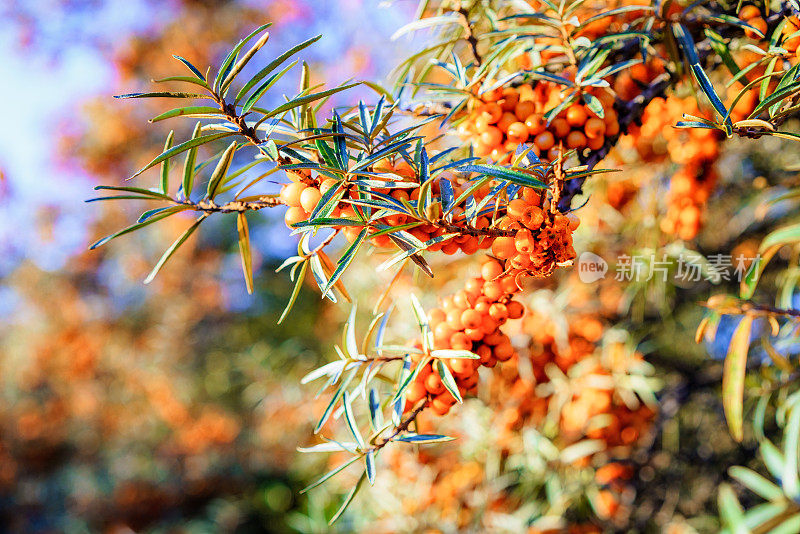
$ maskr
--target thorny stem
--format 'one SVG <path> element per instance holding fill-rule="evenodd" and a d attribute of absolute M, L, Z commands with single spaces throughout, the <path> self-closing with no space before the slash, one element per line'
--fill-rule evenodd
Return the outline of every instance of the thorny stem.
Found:
<path fill-rule="evenodd" d="M 389 436 L 383 439 L 372 447 L 371 450 L 377 451 L 389 444 L 401 433 L 407 431 L 411 424 L 415 421 L 417 417 L 428 405 L 427 401 L 425 401 L 411 411 L 407 418 L 400 423 Z"/>

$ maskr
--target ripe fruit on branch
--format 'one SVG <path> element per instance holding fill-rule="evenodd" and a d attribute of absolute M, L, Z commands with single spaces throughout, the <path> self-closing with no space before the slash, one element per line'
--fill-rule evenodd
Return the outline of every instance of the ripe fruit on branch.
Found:
<path fill-rule="evenodd" d="M 606 137 L 615 135 L 620 131 L 616 113 L 613 108 L 614 96 L 606 89 L 584 88 L 583 92 L 596 98 L 604 110 L 601 117 L 579 98 L 567 106 L 548 122 L 547 112 L 563 103 L 563 86 L 548 81 L 537 81 L 486 92 L 475 97 L 471 102 L 468 114 L 458 128 L 461 137 L 472 141 L 477 156 L 486 157 L 501 164 L 508 163 L 520 143 L 531 143 L 536 154 L 543 159 L 553 161 L 557 159 L 559 151 L 571 148 L 597 150 L 603 146 Z M 567 77 L 575 75 L 566 71 Z"/>

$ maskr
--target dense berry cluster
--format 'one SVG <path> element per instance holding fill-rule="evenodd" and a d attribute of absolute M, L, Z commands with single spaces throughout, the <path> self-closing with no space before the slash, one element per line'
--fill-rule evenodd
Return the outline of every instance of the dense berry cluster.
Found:
<path fill-rule="evenodd" d="M 598 150 L 605 142 L 605 137 L 619 134 L 619 125 L 616 112 L 613 108 L 614 96 L 606 90 L 587 89 L 586 92 L 594 95 L 603 106 L 602 118 L 588 106 L 578 100 L 565 108 L 548 122 L 545 113 L 561 104 L 563 100 L 563 87 L 553 83 L 540 81 L 532 84 L 523 84 L 516 87 L 504 87 L 485 92 L 474 99 L 468 117 L 459 125 L 458 132 L 463 139 L 472 140 L 476 156 L 487 157 L 502 164 L 508 163 L 520 143 L 530 143 L 538 157 L 553 161 L 558 158 L 559 153 L 567 149 L 582 149 Z M 564 74 L 569 76 L 569 70 Z"/>
<path fill-rule="evenodd" d="M 679 129 L 673 126 L 682 119 L 684 114 L 703 116 L 695 99 L 670 96 L 665 99 L 655 99 L 645 108 L 640 126 L 632 125 L 623 144 L 633 145 L 643 161 L 654 162 L 665 161 L 680 165 L 672 176 L 669 190 L 666 197 L 667 211 L 660 224 L 662 231 L 686 240 L 694 239 L 702 224 L 704 209 L 716 183 L 718 175 L 715 166 L 719 153 L 720 131 L 699 128 Z"/>
<path fill-rule="evenodd" d="M 524 306 L 511 298 L 519 291 L 514 275 L 505 275 L 501 262 L 491 259 L 481 266 L 481 276 L 468 279 L 464 289 L 443 300 L 441 308 L 432 309 L 429 313 L 429 324 L 433 332 L 435 349 L 469 350 L 478 355 L 479 359 L 452 358 L 446 362 L 462 394 L 474 394 L 478 381 L 477 369 L 481 366 L 494 367 L 497 363 L 509 360 L 515 354 L 510 339 L 498 329 L 509 319 L 519 319 L 524 313 Z M 418 374 L 415 383 L 410 386 L 406 396 L 408 409 L 426 397 L 433 411 L 440 415 L 446 415 L 456 400 L 447 390 L 434 366 L 434 362 L 430 362 Z"/>
<path fill-rule="evenodd" d="M 570 262 L 576 256 L 572 244 L 572 234 L 579 221 L 545 209 L 541 198 L 534 190 L 526 189 L 521 198 L 511 201 L 507 208 L 507 214 L 499 223 L 499 228 L 513 231 L 514 235 L 497 237 L 492 244 L 492 252 L 496 258 L 487 260 L 481 267 L 481 276 L 468 279 L 463 290 L 443 300 L 442 307 L 430 310 L 429 323 L 434 335 L 435 349 L 469 350 L 478 355 L 480 359 L 451 359 L 447 363 L 462 393 L 473 393 L 478 381 L 477 369 L 482 365 L 491 367 L 512 357 L 514 350 L 507 335 L 498 330 L 507 320 L 521 318 L 525 308 L 512 298 L 520 290 L 522 281 L 529 276 L 543 276 L 551 273 L 557 264 Z M 426 398 L 435 412 L 444 416 L 456 400 L 446 389 L 432 362 L 418 373 L 416 380 L 407 393 L 407 408 Z"/>

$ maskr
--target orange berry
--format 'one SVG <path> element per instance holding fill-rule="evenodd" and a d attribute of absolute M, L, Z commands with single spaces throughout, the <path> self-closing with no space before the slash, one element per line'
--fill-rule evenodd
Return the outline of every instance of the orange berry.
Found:
<path fill-rule="evenodd" d="M 763 18 L 759 17 L 758 18 L 754 18 L 748 21 L 748 24 L 754 28 L 760 31 L 762 35 L 766 35 L 768 28 L 766 21 Z M 757 33 L 750 29 L 745 29 L 745 35 L 752 39 L 759 39 L 762 37 Z"/>
<path fill-rule="evenodd" d="M 285 214 L 285 223 L 287 227 L 292 228 L 294 224 L 298 223 L 307 219 L 308 214 L 300 207 L 293 206 L 288 208 Z"/>
<path fill-rule="evenodd" d="M 280 198 L 287 206 L 294 207 L 301 207 L 301 194 L 307 187 L 306 183 L 298 182 L 292 182 L 283 187 L 280 194 Z"/>
<path fill-rule="evenodd" d="M 463 310 L 455 308 L 447 312 L 447 323 L 454 331 L 458 331 L 463 329 L 463 324 L 461 321 L 461 317 Z"/>
<path fill-rule="evenodd" d="M 606 125 L 603 120 L 596 117 L 592 117 L 587 120 L 585 126 L 584 131 L 587 138 L 592 139 L 599 137 L 604 137 L 606 130 Z"/>
<path fill-rule="evenodd" d="M 498 104 L 492 103 L 490 104 L 486 104 L 482 109 L 480 113 L 480 118 L 484 119 L 488 124 L 494 124 L 498 122 L 503 114 L 503 110 Z"/>
<path fill-rule="evenodd" d="M 570 125 L 565 119 L 561 118 L 555 118 L 551 123 L 550 128 L 551 130 L 557 138 L 565 138 L 569 134 L 570 130 Z"/>
<path fill-rule="evenodd" d="M 474 369 L 472 364 L 472 360 L 464 358 L 452 358 L 448 360 L 448 367 L 452 370 L 453 374 L 460 378 L 470 376 L 474 373 Z"/>
<path fill-rule="evenodd" d="M 527 141 L 529 135 L 528 130 L 524 123 L 517 121 L 508 126 L 507 135 L 510 142 L 521 143 Z"/>
<path fill-rule="evenodd" d="M 535 110 L 535 106 L 533 102 L 526 100 L 518 102 L 515 107 L 514 112 L 516 116 L 519 120 L 524 122 L 527 118 L 533 114 Z"/>
<path fill-rule="evenodd" d="M 451 406 L 439 401 L 439 399 L 437 398 L 432 401 L 430 405 L 433 412 L 440 416 L 445 416 L 449 411 Z"/>
<path fill-rule="evenodd" d="M 410 385 L 406 391 L 406 399 L 409 403 L 414 404 L 423 398 L 427 396 L 427 390 L 424 384 L 418 381 L 415 381 Z"/>
<path fill-rule="evenodd" d="M 508 203 L 507 208 L 507 215 L 513 219 L 518 220 L 522 218 L 528 206 L 524 200 L 520 199 L 514 199 Z"/>
<path fill-rule="evenodd" d="M 535 137 L 534 142 L 539 148 L 542 152 L 548 150 L 554 146 L 555 140 L 553 135 L 550 131 L 545 131 Z"/>
<path fill-rule="evenodd" d="M 438 395 L 446 389 L 438 373 L 431 373 L 425 380 L 425 387 L 430 394 L 434 395 Z"/>
<path fill-rule="evenodd" d="M 434 328 L 434 337 L 436 341 L 448 341 L 455 332 L 455 330 L 450 326 L 448 322 L 444 321 L 437 324 Z"/>
<path fill-rule="evenodd" d="M 524 229 L 516 233 L 515 239 L 515 243 L 516 251 L 520 253 L 529 254 L 534 250 L 535 244 L 533 237 L 531 233 L 528 229 Z"/>
<path fill-rule="evenodd" d="M 461 332 L 456 332 L 451 336 L 450 341 L 450 348 L 454 350 L 470 350 L 472 346 L 472 341 L 467 337 L 465 333 Z"/>
<path fill-rule="evenodd" d="M 336 179 L 328 178 L 321 183 L 320 187 L 320 191 L 321 195 L 325 195 L 331 188 L 335 186 L 339 183 Z"/>
<path fill-rule="evenodd" d="M 605 136 L 600 136 L 598 137 L 588 139 L 587 144 L 588 148 L 592 150 L 598 150 L 604 146 L 605 142 Z"/>
<path fill-rule="evenodd" d="M 491 300 L 496 300 L 503 296 L 504 293 L 503 288 L 501 283 L 497 281 L 489 281 L 484 285 L 483 292 L 485 296 Z"/>
<path fill-rule="evenodd" d="M 502 274 L 504 269 L 498 261 L 490 260 L 483 264 L 481 268 L 481 275 L 484 280 L 492 280 L 496 278 Z"/>
<path fill-rule="evenodd" d="M 512 300 L 506 303 L 506 307 L 508 312 L 508 317 L 511 319 L 517 319 L 521 318 L 524 313 L 524 306 L 520 302 Z"/>
<path fill-rule="evenodd" d="M 504 112 L 501 118 L 496 125 L 501 131 L 506 132 L 511 124 L 517 122 L 517 116 L 510 112 Z"/>
<path fill-rule="evenodd" d="M 502 343 L 495 346 L 493 350 L 493 354 L 496 359 L 501 362 L 507 361 L 513 356 L 514 352 L 513 347 L 510 342 L 506 341 Z"/>
<path fill-rule="evenodd" d="M 502 236 L 495 239 L 492 245 L 492 253 L 497 257 L 501 259 L 505 259 L 509 258 L 516 253 L 516 251 L 513 237 Z"/>
<path fill-rule="evenodd" d="M 501 324 L 507 320 L 509 314 L 506 305 L 500 303 L 492 304 L 489 310 L 489 316 L 496 321 Z"/>
<path fill-rule="evenodd" d="M 568 108 L 566 112 L 566 120 L 569 125 L 573 127 L 579 127 L 583 126 L 587 119 L 587 114 L 583 106 L 579 104 L 574 104 Z"/>
<path fill-rule="evenodd" d="M 580 149 L 586 146 L 586 138 L 584 134 L 579 131 L 571 131 L 567 137 L 566 141 L 567 147 L 575 149 Z"/>
<path fill-rule="evenodd" d="M 542 133 L 546 130 L 546 125 L 542 115 L 533 113 L 524 121 L 527 128 L 530 136 L 536 136 Z"/>
<path fill-rule="evenodd" d="M 758 7 L 754 5 L 746 5 L 748 6 L 743 6 L 739 12 L 739 18 L 743 20 L 747 21 L 754 18 L 760 17 L 761 13 Z"/>
<path fill-rule="evenodd" d="M 490 126 L 481 133 L 480 139 L 482 143 L 489 147 L 495 147 L 501 143 L 503 139 L 503 135 L 502 131 L 498 127 Z"/>
<path fill-rule="evenodd" d="M 505 111 L 513 111 L 518 103 L 520 96 L 516 89 L 512 87 L 508 87 L 503 89 L 503 99 L 500 104 L 502 109 Z"/>
<path fill-rule="evenodd" d="M 315 187 L 308 187 L 302 191 L 300 198 L 300 203 L 304 210 L 310 213 L 316 208 L 318 203 L 322 196 L 319 189 Z"/>
<path fill-rule="evenodd" d="M 461 318 L 461 322 L 465 328 L 472 329 L 478 328 L 481 324 L 482 320 L 482 315 L 474 309 L 468 308 L 462 313 Z"/>
<path fill-rule="evenodd" d="M 435 329 L 437 325 L 441 323 L 446 321 L 446 314 L 441 308 L 435 308 L 430 310 L 428 314 L 428 318 L 431 328 Z"/>

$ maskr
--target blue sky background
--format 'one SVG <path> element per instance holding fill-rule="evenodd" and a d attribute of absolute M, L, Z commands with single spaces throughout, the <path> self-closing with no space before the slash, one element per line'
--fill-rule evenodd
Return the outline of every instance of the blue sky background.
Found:
<path fill-rule="evenodd" d="M 56 156 L 60 125 L 80 113 L 82 101 L 98 96 L 106 97 L 132 88 L 121 87 L 109 58 L 126 37 L 152 28 L 175 13 L 175 3 L 140 0 L 111 0 L 89 1 L 58 0 L 12 1 L 0 10 L 0 80 L 0 101 L 4 102 L 3 126 L 0 130 L 0 167 L 5 173 L 0 194 L 0 276 L 6 275 L 23 259 L 29 259 L 46 270 L 58 270 L 69 257 L 85 247 L 89 239 L 86 229 L 93 216 L 93 208 L 83 203 L 99 180 L 74 168 L 60 164 Z M 354 75 L 330 60 L 353 46 L 368 49 L 370 58 L 360 78 L 381 80 L 409 45 L 408 41 L 391 42 L 388 37 L 411 17 L 414 2 L 383 3 L 370 0 L 295 0 L 297 23 L 284 25 L 272 35 L 270 45 L 279 50 L 321 32 L 325 37 L 305 57 L 324 63 L 329 83 L 340 82 Z M 40 231 L 41 223 L 52 224 L 52 239 Z M 270 2 L 251 2 L 255 5 L 266 5 Z M 293 86 L 297 76 L 290 76 Z"/>

